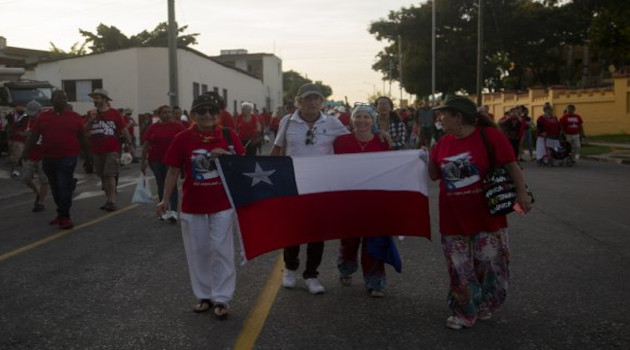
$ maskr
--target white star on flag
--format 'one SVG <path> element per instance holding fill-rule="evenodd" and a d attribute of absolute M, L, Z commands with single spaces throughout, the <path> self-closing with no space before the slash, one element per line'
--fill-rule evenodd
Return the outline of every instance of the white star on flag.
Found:
<path fill-rule="evenodd" d="M 270 185 L 274 185 L 273 184 L 269 178 L 276 170 L 272 170 L 264 171 L 261 167 L 257 161 L 255 164 L 255 171 L 253 172 L 244 173 L 242 174 L 252 178 L 252 182 L 251 187 L 255 186 L 257 184 L 262 181 Z"/>

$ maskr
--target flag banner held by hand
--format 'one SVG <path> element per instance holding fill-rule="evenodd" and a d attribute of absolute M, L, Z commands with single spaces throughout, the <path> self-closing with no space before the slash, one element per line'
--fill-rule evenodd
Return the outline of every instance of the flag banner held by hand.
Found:
<path fill-rule="evenodd" d="M 267 252 L 286 247 L 305 243 L 344 238 L 379 236 L 418 236 L 430 239 L 430 223 L 427 186 L 428 178 L 426 163 L 419 158 L 419 150 L 364 153 L 302 157 L 279 156 L 237 156 L 223 155 L 217 158 L 217 167 L 237 215 L 245 258 L 250 259 Z"/>

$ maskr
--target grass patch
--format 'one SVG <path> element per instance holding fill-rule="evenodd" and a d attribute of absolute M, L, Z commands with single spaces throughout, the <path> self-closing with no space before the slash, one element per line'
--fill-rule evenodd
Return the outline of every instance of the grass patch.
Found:
<path fill-rule="evenodd" d="M 588 136 L 587 134 L 587 143 L 588 141 L 589 140 L 593 141 L 608 142 L 626 142 L 630 143 L 630 134 L 620 133 L 622 134 L 607 134 L 595 136 Z"/>
<path fill-rule="evenodd" d="M 586 156 L 599 155 L 613 152 L 612 151 L 612 148 L 604 146 L 587 145 L 586 143 L 586 145 L 582 145 L 580 152 L 581 155 L 588 155 Z"/>

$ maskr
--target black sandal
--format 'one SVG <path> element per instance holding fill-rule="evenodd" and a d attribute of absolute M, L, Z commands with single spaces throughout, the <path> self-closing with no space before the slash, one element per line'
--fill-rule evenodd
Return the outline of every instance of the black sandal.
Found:
<path fill-rule="evenodd" d="M 213 306 L 213 313 L 216 318 L 220 320 L 224 320 L 227 319 L 228 315 L 228 310 L 227 306 L 223 304 L 218 303 Z"/>
<path fill-rule="evenodd" d="M 208 299 L 201 299 L 198 304 L 197 304 L 193 307 L 193 311 L 196 313 L 202 313 L 208 311 L 212 306 L 212 302 Z"/>

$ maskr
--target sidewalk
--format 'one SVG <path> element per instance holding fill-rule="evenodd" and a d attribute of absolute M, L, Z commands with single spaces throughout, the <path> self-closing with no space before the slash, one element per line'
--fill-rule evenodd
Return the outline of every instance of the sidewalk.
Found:
<path fill-rule="evenodd" d="M 613 152 L 599 155 L 582 156 L 583 159 L 587 159 L 591 160 L 613 162 L 619 164 L 630 165 L 630 143 L 595 142 L 597 141 L 585 141 L 584 144 L 596 146 L 601 146 L 608 147 L 612 148 L 612 151 Z"/>

